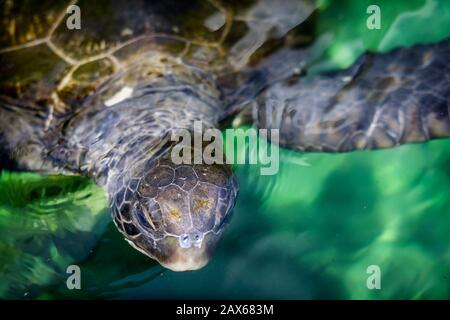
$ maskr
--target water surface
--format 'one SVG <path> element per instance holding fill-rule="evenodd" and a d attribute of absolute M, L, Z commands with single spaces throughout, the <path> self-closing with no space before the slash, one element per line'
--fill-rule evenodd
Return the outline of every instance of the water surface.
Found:
<path fill-rule="evenodd" d="M 71 298 L 258 298 L 417 299 L 449 299 L 450 290 L 450 140 L 439 140 L 427 143 L 410 145 L 388 150 L 341 154 L 297 153 L 286 150 L 280 150 L 280 172 L 274 176 L 260 176 L 259 167 L 242 165 L 235 168 L 242 186 L 233 219 L 210 264 L 200 271 L 185 273 L 170 272 L 131 248 L 114 227 L 106 207 L 106 198 L 101 190 L 85 179 L 74 177 L 47 177 L 34 174 L 1 172 L 0 180 L 0 298 Z M 320 1 L 317 23 L 319 33 L 331 39 L 318 68 L 346 67 L 365 49 L 380 51 L 426 41 L 437 41 L 450 35 L 450 3 L 445 1 L 378 1 L 382 10 L 382 30 L 370 31 L 365 27 L 366 9 L 372 1 Z M 82 290 L 68 290 L 66 286 L 66 266 L 77 263 L 82 269 Z M 382 290 L 367 290 L 367 267 L 374 264 L 380 266 L 382 274 Z"/>

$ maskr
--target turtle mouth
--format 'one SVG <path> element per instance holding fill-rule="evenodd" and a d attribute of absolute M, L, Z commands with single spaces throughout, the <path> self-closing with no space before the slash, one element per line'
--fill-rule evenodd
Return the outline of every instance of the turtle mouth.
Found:
<path fill-rule="evenodd" d="M 205 251 L 200 248 L 196 247 L 184 248 L 178 247 L 175 251 L 170 259 L 170 260 L 164 262 L 162 261 L 160 262 L 162 266 L 173 271 L 179 272 L 186 271 L 192 271 L 197 270 L 203 268 L 207 264 L 209 260 L 209 256 L 205 254 Z"/>
<path fill-rule="evenodd" d="M 199 232 L 189 232 L 176 237 L 169 237 L 172 239 L 166 239 L 166 245 L 170 245 L 171 249 L 166 251 L 171 253 L 168 256 L 157 259 L 162 266 L 173 271 L 191 271 L 200 269 L 207 265 L 212 255 L 217 243 L 219 237 L 211 232 L 212 233 L 203 234 Z"/>
<path fill-rule="evenodd" d="M 156 241 L 146 241 L 145 238 L 139 237 L 135 239 L 129 239 L 125 238 L 130 245 L 147 256 L 156 261 L 166 268 L 176 272 L 197 270 L 206 266 L 213 254 L 220 236 L 220 235 L 213 232 L 209 232 L 205 234 L 198 232 L 189 232 L 179 236 L 171 235 Z M 143 241 L 136 242 L 137 239 L 143 240 Z"/>

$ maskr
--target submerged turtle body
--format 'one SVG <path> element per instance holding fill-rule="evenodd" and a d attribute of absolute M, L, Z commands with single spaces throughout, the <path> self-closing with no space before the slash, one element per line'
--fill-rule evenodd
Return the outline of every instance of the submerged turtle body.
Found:
<path fill-rule="evenodd" d="M 220 164 L 174 164 L 169 156 L 176 144 L 170 138 L 175 131 L 182 129 L 193 131 L 194 121 L 201 121 L 204 127 L 215 128 L 241 110 L 253 107 L 253 122 L 261 128 L 280 129 L 280 144 L 293 149 L 311 151 L 344 151 L 390 147 L 404 143 L 450 136 L 449 102 L 449 71 L 450 41 L 395 50 L 384 54 L 366 54 L 349 69 L 316 76 L 304 76 L 304 69 L 315 51 L 308 48 L 314 41 L 314 4 L 310 1 L 287 1 L 280 4 L 267 0 L 237 2 L 231 1 L 109 1 L 96 4 L 86 1 L 64 3 L 2 2 L 0 21 L 5 32 L 0 39 L 0 63 L 2 70 L 0 85 L 0 124 L 1 160 L 20 169 L 43 172 L 85 175 L 93 179 L 107 191 L 114 223 L 132 246 L 174 270 L 193 270 L 205 265 L 230 217 L 238 189 L 236 179 L 228 166 Z M 74 3 L 81 9 L 81 30 L 70 30 L 66 26 L 67 8 Z"/>

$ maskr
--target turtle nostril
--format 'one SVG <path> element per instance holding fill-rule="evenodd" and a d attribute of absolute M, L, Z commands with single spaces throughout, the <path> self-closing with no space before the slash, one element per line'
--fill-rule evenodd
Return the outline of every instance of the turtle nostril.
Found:
<path fill-rule="evenodd" d="M 191 242 L 190 238 L 188 234 L 181 234 L 179 238 L 179 243 L 180 247 L 184 248 L 188 248 L 191 247 Z"/>
<path fill-rule="evenodd" d="M 193 232 L 185 233 L 179 236 L 179 243 L 180 247 L 185 248 L 189 248 L 193 245 L 196 247 L 201 247 L 201 246 L 203 239 L 203 234 L 199 232 L 195 231 Z"/>
<path fill-rule="evenodd" d="M 191 235 L 191 240 L 194 246 L 197 247 L 201 247 L 201 246 L 203 239 L 203 234 L 199 233 L 200 232 L 196 232 L 192 234 Z"/>

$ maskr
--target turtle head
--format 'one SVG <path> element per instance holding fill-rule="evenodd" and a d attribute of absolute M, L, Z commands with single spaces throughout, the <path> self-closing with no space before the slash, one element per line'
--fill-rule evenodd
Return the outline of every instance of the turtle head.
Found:
<path fill-rule="evenodd" d="M 123 174 L 116 183 L 115 192 L 110 192 L 110 200 L 115 224 L 131 245 L 138 250 L 156 260 L 165 267 L 175 271 L 195 270 L 201 268 L 208 262 L 229 219 L 236 199 L 238 187 L 236 179 L 230 167 L 224 164 L 196 164 L 188 165 L 184 164 L 176 165 L 167 157 L 160 157 L 159 159 L 147 161 Z"/>

